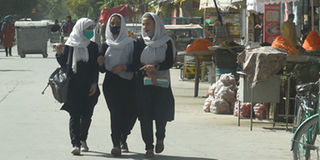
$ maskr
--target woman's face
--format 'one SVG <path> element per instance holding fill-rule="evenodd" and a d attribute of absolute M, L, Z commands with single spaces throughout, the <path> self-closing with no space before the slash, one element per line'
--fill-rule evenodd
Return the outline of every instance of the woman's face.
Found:
<path fill-rule="evenodd" d="M 110 26 L 121 26 L 121 19 L 117 16 L 113 16 L 110 21 Z"/>
<path fill-rule="evenodd" d="M 142 23 L 143 31 L 149 35 L 151 35 L 153 33 L 155 26 L 155 22 L 152 20 L 147 18 L 143 18 L 142 21 Z"/>
<path fill-rule="evenodd" d="M 114 38 L 115 38 L 119 35 L 121 27 L 121 18 L 117 16 L 113 16 L 112 18 L 111 16 L 110 25 L 109 23 L 110 30 Z"/>
<path fill-rule="evenodd" d="M 83 31 L 83 34 L 86 38 L 91 39 L 94 35 L 94 31 L 93 30 L 95 26 L 93 25 L 92 25 L 88 27 Z"/>
<path fill-rule="evenodd" d="M 87 28 L 84 30 L 93 30 L 95 27 L 95 25 L 92 25 Z"/>

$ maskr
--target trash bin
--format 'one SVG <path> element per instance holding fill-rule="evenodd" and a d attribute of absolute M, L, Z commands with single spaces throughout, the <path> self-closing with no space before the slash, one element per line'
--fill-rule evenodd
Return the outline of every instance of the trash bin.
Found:
<path fill-rule="evenodd" d="M 237 47 L 232 48 L 233 52 L 232 54 L 229 50 L 220 48 L 216 50 L 216 52 L 214 62 L 216 66 L 216 80 L 217 82 L 222 74 L 231 73 L 234 75 L 235 75 L 238 64 L 237 63 L 237 58 L 238 54 L 244 50 L 244 47 L 241 46 Z"/>
<path fill-rule="evenodd" d="M 47 22 L 39 21 L 17 21 L 15 24 L 17 41 L 18 56 L 19 54 L 21 58 L 23 58 L 28 54 L 42 54 L 44 58 L 48 58 L 47 49 L 47 44 L 49 37 L 48 23 Z"/>

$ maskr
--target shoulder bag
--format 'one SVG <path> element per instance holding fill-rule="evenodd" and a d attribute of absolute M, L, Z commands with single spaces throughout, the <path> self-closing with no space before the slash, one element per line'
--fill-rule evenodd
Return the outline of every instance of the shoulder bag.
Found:
<path fill-rule="evenodd" d="M 70 71 L 71 52 L 71 48 L 69 48 L 68 57 L 67 62 L 65 67 L 60 67 L 58 68 L 50 75 L 47 86 L 45 88 L 42 93 L 43 94 L 47 87 L 50 85 L 54 98 L 60 103 L 65 103 L 67 100 L 69 86 L 70 76 L 68 72 Z"/>

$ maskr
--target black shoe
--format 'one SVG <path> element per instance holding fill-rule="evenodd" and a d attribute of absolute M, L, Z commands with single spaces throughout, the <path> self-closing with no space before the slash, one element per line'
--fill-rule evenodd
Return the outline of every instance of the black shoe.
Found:
<path fill-rule="evenodd" d="M 111 154 L 116 157 L 120 157 L 121 155 L 121 149 L 118 147 L 113 147 L 111 151 Z"/>
<path fill-rule="evenodd" d="M 145 158 L 153 158 L 154 156 L 154 152 L 151 148 L 150 150 L 147 150 L 145 156 Z"/>
<path fill-rule="evenodd" d="M 122 143 L 121 144 L 121 148 L 122 152 L 129 152 L 128 146 L 126 142 Z"/>
<path fill-rule="evenodd" d="M 155 147 L 155 151 L 156 153 L 160 153 L 163 152 L 164 148 L 164 145 L 163 140 L 157 140 L 156 146 Z"/>

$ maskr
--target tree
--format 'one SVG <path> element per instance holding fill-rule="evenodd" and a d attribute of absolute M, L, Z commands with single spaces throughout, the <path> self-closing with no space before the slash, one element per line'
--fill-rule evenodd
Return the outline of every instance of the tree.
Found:
<path fill-rule="evenodd" d="M 40 0 L 37 6 L 37 13 L 33 16 L 36 17 L 38 19 L 60 19 L 60 20 L 65 18 L 66 16 L 70 14 L 66 5 L 63 0 Z"/>
<path fill-rule="evenodd" d="M 65 2 L 68 7 L 68 8 L 75 18 L 83 17 L 87 17 L 86 16 L 88 12 L 89 6 L 89 4 L 87 0 L 66 0 Z"/>
<path fill-rule="evenodd" d="M 96 3 L 98 4 L 100 9 L 107 8 L 111 8 L 116 7 L 120 5 L 126 4 L 130 7 L 135 11 L 137 11 L 138 16 L 143 16 L 141 15 L 147 11 L 153 11 L 153 7 L 152 7 L 154 3 L 158 3 L 157 1 L 149 0 L 100 0 Z"/>
<path fill-rule="evenodd" d="M 97 3 L 100 7 L 99 6 L 100 10 L 101 10 L 105 8 L 112 8 L 120 5 L 125 4 L 128 2 L 124 0 L 104 0 L 102 1 L 98 1 Z"/>
<path fill-rule="evenodd" d="M 32 9 L 36 7 L 38 3 L 39 0 L 30 0 L 26 1 L 16 0 L 1 0 L 0 11 L 0 16 L 11 15 L 15 16 L 19 18 L 24 17 L 31 17 L 32 15 Z"/>

